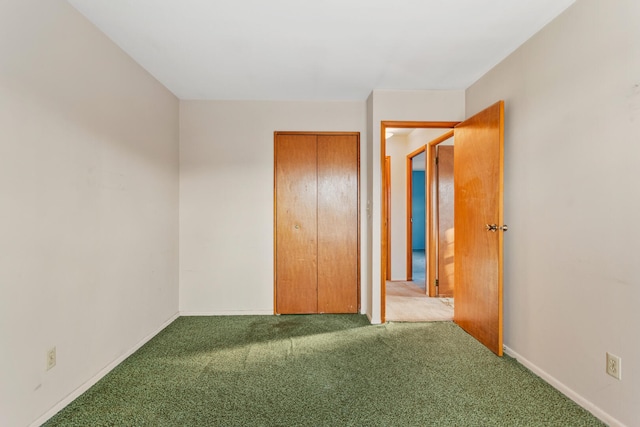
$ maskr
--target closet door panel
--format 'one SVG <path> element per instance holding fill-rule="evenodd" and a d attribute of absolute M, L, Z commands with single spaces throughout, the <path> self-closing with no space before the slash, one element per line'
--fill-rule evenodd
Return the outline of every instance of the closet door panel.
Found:
<path fill-rule="evenodd" d="M 318 142 L 318 312 L 323 313 L 356 313 L 358 309 L 358 191 L 358 137 L 353 135 L 318 135 Z"/>
<path fill-rule="evenodd" d="M 276 312 L 281 314 L 302 313 L 318 313 L 317 298 L 317 137 L 313 135 L 278 135 L 275 144 L 276 169 L 275 173 L 276 233 Z"/>

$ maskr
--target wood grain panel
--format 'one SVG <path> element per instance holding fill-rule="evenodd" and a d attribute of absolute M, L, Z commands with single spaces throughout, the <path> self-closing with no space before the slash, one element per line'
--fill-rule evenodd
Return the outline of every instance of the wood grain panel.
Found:
<path fill-rule="evenodd" d="M 411 157 L 407 156 L 405 168 L 406 176 L 406 194 L 405 198 L 406 202 L 406 206 L 405 210 L 406 216 L 406 247 L 405 251 L 406 257 L 406 281 L 413 281 L 413 211 L 413 169 L 412 171 L 413 162 Z"/>
<path fill-rule="evenodd" d="M 275 267 L 276 271 L 276 312 L 280 314 L 303 313 L 317 313 L 317 137 L 313 135 L 276 135 L 275 145 L 276 237 Z"/>
<path fill-rule="evenodd" d="M 454 147 L 441 145 L 437 147 L 438 167 L 438 197 L 438 271 L 438 296 L 443 297 L 453 297 L 454 293 L 454 240 L 453 242 L 454 231 Z"/>
<path fill-rule="evenodd" d="M 485 224 L 503 224 L 503 147 L 504 103 L 501 101 L 463 122 L 455 128 L 454 176 L 455 202 L 455 298 L 454 321 L 491 350 L 501 356 L 503 351 L 502 342 L 502 276 L 503 238 L 502 231 L 492 232 L 486 230 Z"/>
<path fill-rule="evenodd" d="M 358 213 L 358 158 L 359 144 L 358 137 L 354 135 L 318 135 L 318 312 L 323 313 L 356 313 L 358 309 L 358 244 L 359 240 Z"/>
<path fill-rule="evenodd" d="M 435 282 L 437 275 L 437 252 L 438 246 L 437 237 L 438 233 L 437 224 L 437 202 L 436 198 L 437 192 L 437 169 L 435 163 L 437 145 L 455 136 L 453 129 L 427 143 L 426 155 L 426 201 L 427 205 L 426 210 L 427 247 L 426 260 L 426 268 L 427 292 L 430 297 L 434 297 L 438 296 Z"/>
<path fill-rule="evenodd" d="M 426 220 L 427 234 L 426 265 L 425 269 L 426 279 L 426 289 L 429 297 L 437 297 L 437 290 L 435 283 L 437 276 L 437 179 L 436 154 L 436 146 L 429 144 L 426 153 L 426 173 L 427 181 L 425 185 L 426 191 Z"/>

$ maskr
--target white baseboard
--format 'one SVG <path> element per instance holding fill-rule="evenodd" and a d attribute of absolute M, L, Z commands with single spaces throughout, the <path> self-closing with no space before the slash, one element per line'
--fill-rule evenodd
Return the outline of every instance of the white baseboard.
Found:
<path fill-rule="evenodd" d="M 505 345 L 504 348 L 505 354 L 516 359 L 521 364 L 537 375 L 573 401 L 591 413 L 610 427 L 625 427 L 623 423 L 604 411 L 594 404 L 586 399 L 539 367 Z"/>
<path fill-rule="evenodd" d="M 43 415 L 30 424 L 30 427 L 36 427 L 41 425 L 48 420 L 82 394 L 95 384 L 128 357 L 134 353 L 166 327 L 179 317 L 179 313 L 176 313 L 159 327 L 154 331 L 146 336 L 127 352 L 112 362 L 100 371 L 94 376 L 68 395 Z"/>
<path fill-rule="evenodd" d="M 222 311 L 209 311 L 205 312 L 195 311 L 181 311 L 179 316 L 231 316 L 254 315 L 274 315 L 274 310 L 250 310 L 246 311 L 240 310 L 236 311 L 230 310 L 224 310 Z"/>

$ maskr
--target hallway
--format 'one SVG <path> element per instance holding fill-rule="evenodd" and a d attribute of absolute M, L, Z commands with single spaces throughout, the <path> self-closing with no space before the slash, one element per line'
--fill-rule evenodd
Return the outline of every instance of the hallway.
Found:
<path fill-rule="evenodd" d="M 427 296 L 424 289 L 416 282 L 386 281 L 386 321 L 392 321 L 415 322 L 440 321 L 452 321 L 454 308 L 453 298 L 432 298 Z"/>

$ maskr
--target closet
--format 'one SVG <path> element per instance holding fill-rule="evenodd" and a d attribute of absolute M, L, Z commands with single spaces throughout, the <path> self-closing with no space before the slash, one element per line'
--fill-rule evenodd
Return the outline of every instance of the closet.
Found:
<path fill-rule="evenodd" d="M 337 133 L 275 132 L 275 231 L 275 313 L 282 314 L 323 313 L 358 313 L 359 306 L 359 133 Z"/>

